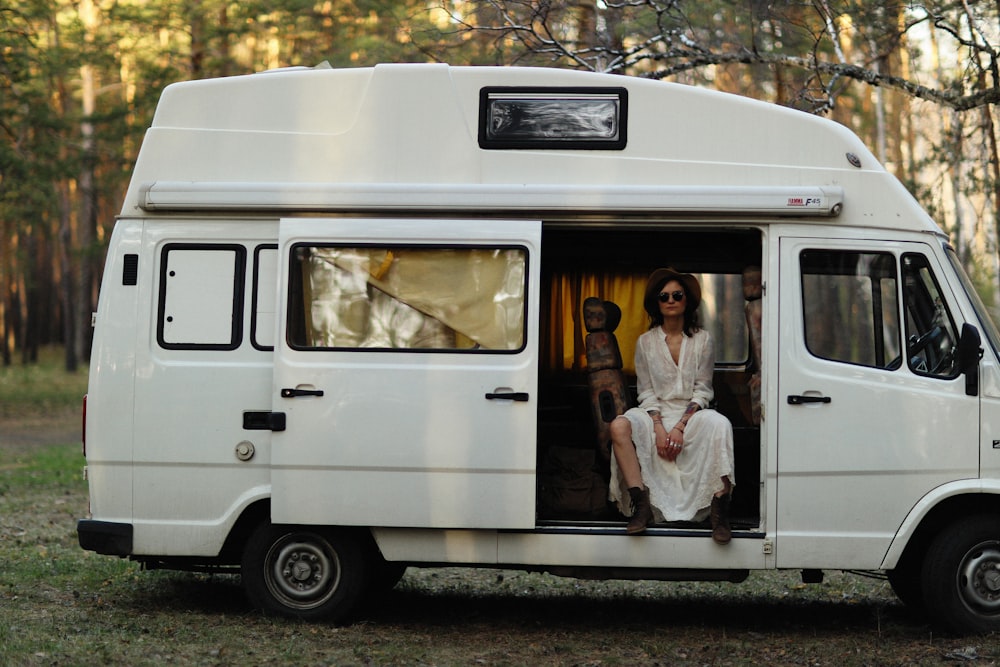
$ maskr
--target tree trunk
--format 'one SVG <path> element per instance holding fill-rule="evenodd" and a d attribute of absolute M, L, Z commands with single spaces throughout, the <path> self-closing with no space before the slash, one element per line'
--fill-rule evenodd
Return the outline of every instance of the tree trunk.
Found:
<path fill-rule="evenodd" d="M 66 341 L 72 344 L 75 360 L 86 361 L 89 357 L 91 338 L 90 320 L 93 309 L 92 283 L 93 279 L 94 240 L 97 223 L 97 195 L 95 181 L 95 172 L 97 160 L 93 124 L 92 119 L 96 109 L 96 71 L 93 65 L 85 63 L 80 67 L 82 116 L 80 125 L 82 158 L 78 182 L 78 194 L 80 203 L 76 242 L 77 254 L 76 288 L 75 307 L 73 313 L 73 338 Z M 92 44 L 98 25 L 98 14 L 92 0 L 80 0 L 79 14 L 86 33 L 85 40 Z"/>
<path fill-rule="evenodd" d="M 75 338 L 74 326 L 77 320 L 75 314 L 78 309 L 74 307 L 75 293 L 73 287 L 72 236 L 72 229 L 71 202 L 67 184 L 63 182 L 59 184 L 60 200 L 60 208 L 59 241 L 58 245 L 61 268 L 60 290 L 63 313 L 63 339 L 65 343 L 65 369 L 70 372 L 75 372 L 78 366 L 79 358 L 77 354 L 77 347 L 73 342 Z"/>
<path fill-rule="evenodd" d="M 11 356 L 14 349 L 13 331 L 8 316 L 8 312 L 11 308 L 11 297 L 13 293 L 15 277 L 18 271 L 14 261 L 15 250 L 17 243 L 17 236 L 10 223 L 5 220 L 0 220 L 0 232 L 4 241 L 0 246 L 0 360 L 4 366 L 9 366 L 12 360 Z"/>

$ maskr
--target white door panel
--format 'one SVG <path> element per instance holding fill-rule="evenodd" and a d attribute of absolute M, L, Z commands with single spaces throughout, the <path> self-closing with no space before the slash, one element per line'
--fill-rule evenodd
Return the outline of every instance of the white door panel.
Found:
<path fill-rule="evenodd" d="M 785 238 L 781 240 L 781 345 L 779 379 L 778 505 L 776 554 L 778 567 L 809 568 L 877 568 L 905 515 L 926 492 L 949 481 L 978 476 L 979 399 L 965 395 L 964 377 L 926 374 L 902 338 L 913 328 L 903 295 L 900 263 L 905 256 L 926 257 L 934 274 L 943 275 L 929 246 L 922 244 L 847 242 Z M 803 251 L 858 253 L 881 257 L 895 275 L 886 277 L 881 295 L 859 268 L 858 276 L 844 275 L 844 280 L 857 283 L 846 291 L 816 300 L 816 294 L 806 295 L 802 273 Z M 867 318 L 870 312 L 883 312 L 883 336 L 874 333 L 871 340 L 843 340 L 853 330 L 846 320 L 858 313 Z M 807 307 L 818 313 L 849 312 L 849 316 L 832 315 L 828 332 L 814 331 L 813 350 L 805 339 Z M 836 358 L 833 348 L 858 357 L 849 362 Z M 842 297 L 848 293 L 856 297 L 845 304 Z"/>
<path fill-rule="evenodd" d="M 374 341 L 334 333 L 323 337 L 326 349 L 298 344 L 286 313 L 294 301 L 287 289 L 282 291 L 275 364 L 274 410 L 286 414 L 286 431 L 274 433 L 272 518 L 274 522 L 444 528 L 525 528 L 535 526 L 535 461 L 540 223 L 523 221 L 311 219 L 281 221 L 280 245 L 282 284 L 288 286 L 295 248 L 318 246 L 345 248 L 422 250 L 503 248 L 524 259 L 523 271 L 512 270 L 505 278 L 521 299 L 520 314 L 496 297 L 498 317 L 524 317 L 513 329 L 520 338 L 505 349 L 468 340 L 456 349 L 408 349 L 388 340 L 411 324 L 408 318 L 379 317 L 387 329 Z M 355 306 L 346 310 L 334 303 L 326 312 L 313 311 L 313 323 L 357 315 Z M 470 321 L 477 304 L 465 304 L 455 313 L 441 315 Z M 477 269 L 457 275 L 457 281 L 477 281 Z M 377 269 L 379 280 L 390 264 L 394 253 Z M 434 311 L 434 304 L 420 303 L 421 314 Z M 422 281 L 421 276 L 411 274 L 408 284 Z M 358 292 L 372 294 L 371 283 Z M 344 293 L 337 299 L 359 299 Z"/>

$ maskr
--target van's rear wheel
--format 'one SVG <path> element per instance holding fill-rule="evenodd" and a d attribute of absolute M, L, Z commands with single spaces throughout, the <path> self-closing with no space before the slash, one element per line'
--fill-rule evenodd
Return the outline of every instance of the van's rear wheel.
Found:
<path fill-rule="evenodd" d="M 1000 518 L 990 515 L 981 515 L 967 518 L 941 532 L 932 543 L 927 553 L 922 572 L 924 600 L 927 609 L 943 626 L 960 633 L 986 633 L 1000 630 Z"/>
<path fill-rule="evenodd" d="M 360 545 L 350 534 L 339 531 L 297 526 L 262 524 L 250 537 L 242 558 L 242 581 L 248 597 L 253 605 L 269 613 L 295 618 L 341 620 L 353 609 L 365 587 L 365 566 Z"/>

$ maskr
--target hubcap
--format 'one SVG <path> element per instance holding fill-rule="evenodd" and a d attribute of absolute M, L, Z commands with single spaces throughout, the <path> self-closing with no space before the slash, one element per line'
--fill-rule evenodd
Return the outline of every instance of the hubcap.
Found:
<path fill-rule="evenodd" d="M 327 601 L 337 589 L 340 581 L 340 566 L 336 554 L 319 536 L 307 535 L 288 535 L 274 544 L 268 554 L 266 578 L 268 588 L 275 597 L 290 608 L 309 609 L 317 607 Z"/>
<path fill-rule="evenodd" d="M 958 585 L 963 601 L 971 608 L 992 613 L 1000 612 L 1000 541 L 990 541 L 979 544 L 968 552 L 959 571 Z"/>

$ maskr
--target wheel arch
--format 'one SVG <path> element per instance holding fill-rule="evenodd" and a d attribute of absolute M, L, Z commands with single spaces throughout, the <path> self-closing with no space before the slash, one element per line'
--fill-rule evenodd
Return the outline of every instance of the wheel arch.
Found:
<path fill-rule="evenodd" d="M 944 487 L 927 496 L 916 505 L 901 525 L 884 558 L 881 569 L 892 570 L 904 563 L 921 562 L 930 543 L 943 528 L 960 518 L 976 514 L 1000 514 L 1000 483 L 985 485 L 975 479 L 975 487 L 954 485 L 950 490 Z"/>
<path fill-rule="evenodd" d="M 262 498 L 247 506 L 240 515 L 227 536 L 220 553 L 220 559 L 232 563 L 239 563 L 243 552 L 251 535 L 258 526 L 265 522 L 270 522 L 271 512 L 271 505 L 270 498 Z M 331 525 L 329 526 L 313 526 L 317 528 L 333 529 L 351 533 L 368 556 L 382 558 L 382 554 L 370 528 L 364 527 L 344 527 Z"/>
<path fill-rule="evenodd" d="M 254 530 L 262 522 L 270 519 L 270 498 L 264 498 L 256 501 L 246 507 L 234 524 L 226 538 L 220 553 L 220 558 L 228 562 L 239 563 L 244 549 L 250 536 Z"/>

